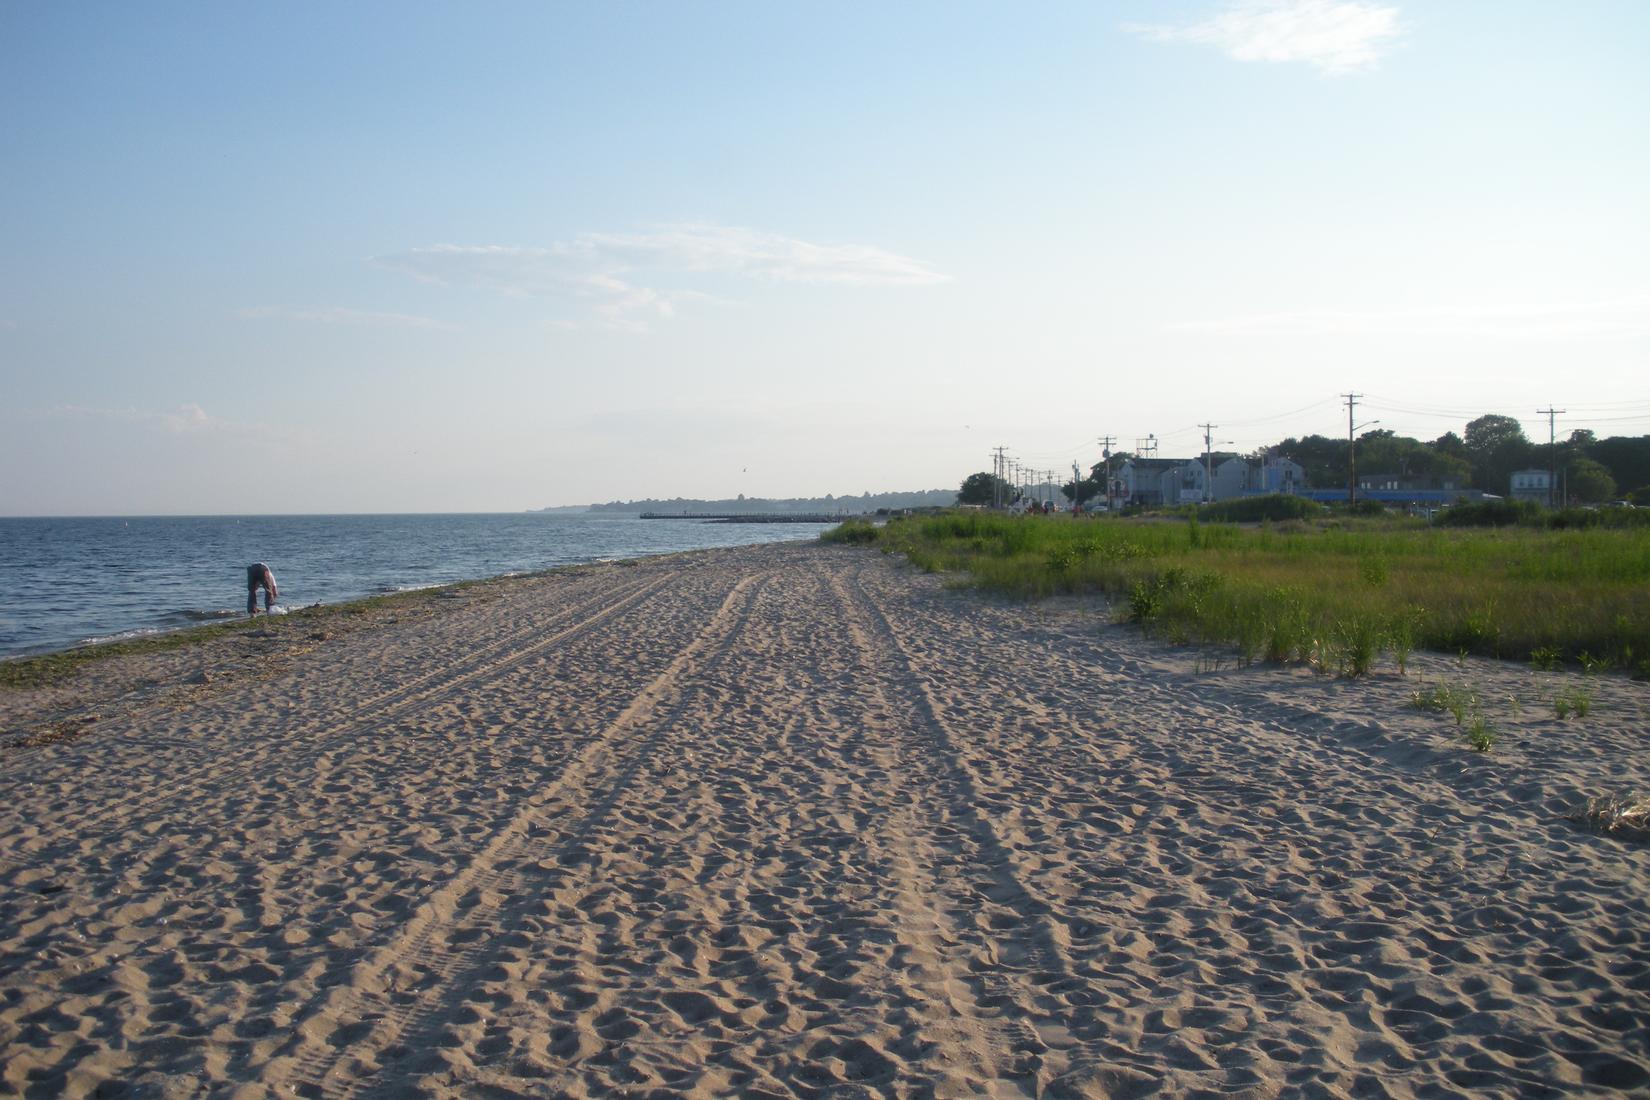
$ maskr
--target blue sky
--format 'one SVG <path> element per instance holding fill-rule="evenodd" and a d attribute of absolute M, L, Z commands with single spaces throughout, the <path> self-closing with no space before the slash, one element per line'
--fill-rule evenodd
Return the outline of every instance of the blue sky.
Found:
<path fill-rule="evenodd" d="M 505 510 L 639 496 L 803 495 L 955 485 L 1000 443 L 1036 466 L 1095 462 L 1098 436 L 1161 437 L 1164 454 L 1197 452 L 1204 420 L 1236 449 L 1345 425 L 1337 393 L 1358 390 L 1384 426 L 1429 439 L 1486 410 L 1516 415 L 1544 438 L 1546 404 L 1569 409 L 1559 427 L 1650 433 L 1650 7 L 1639 3 L 1277 1 L 1086 4 L 384 4 L 247 6 L 0 3 L 0 514 Z"/>

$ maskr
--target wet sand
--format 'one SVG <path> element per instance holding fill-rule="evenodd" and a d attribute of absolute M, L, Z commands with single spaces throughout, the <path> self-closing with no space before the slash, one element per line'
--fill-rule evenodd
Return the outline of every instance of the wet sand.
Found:
<path fill-rule="evenodd" d="M 1018 606 L 947 588 L 871 550 L 785 543 L 596 566 L 466 588 L 313 630 L 254 631 L 193 649 L 98 663 L 61 687 L 0 695 L 0 1093 L 23 1095 L 442 1096 L 1551 1096 L 1650 1090 L 1650 846 L 1590 834 L 1564 817 L 1591 794 L 1650 790 L 1650 688 L 1630 682 L 1428 656 L 1357 682 L 1222 661 L 1157 644 L 1078 600 Z M 1468 751 L 1451 717 L 1409 708 L 1411 693 L 1436 681 L 1474 687 L 1502 738 L 1489 755 Z M 1552 694 L 1580 684 L 1593 698 L 1587 718 L 1557 719 Z"/>

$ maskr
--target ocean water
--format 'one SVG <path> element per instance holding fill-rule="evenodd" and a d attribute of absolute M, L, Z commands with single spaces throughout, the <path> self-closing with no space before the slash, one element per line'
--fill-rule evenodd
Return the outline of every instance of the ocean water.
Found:
<path fill-rule="evenodd" d="M 0 518 L 0 656 L 61 649 L 85 642 L 166 630 L 244 614 L 246 565 L 262 560 L 276 575 L 281 607 L 290 608 L 561 565 L 703 548 L 811 538 L 826 527 L 820 524 L 720 524 L 691 520 L 642 520 L 636 517 L 524 513 L 516 514 L 85 518 Z"/>

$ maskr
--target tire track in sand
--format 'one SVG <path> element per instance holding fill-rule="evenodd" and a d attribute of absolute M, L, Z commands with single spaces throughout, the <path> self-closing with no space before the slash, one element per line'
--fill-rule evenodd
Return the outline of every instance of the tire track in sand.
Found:
<path fill-rule="evenodd" d="M 444 1004 L 443 993 L 470 986 L 500 948 L 493 939 L 503 932 L 499 912 L 514 899 L 539 905 L 542 884 L 533 881 L 535 864 L 561 864 L 542 853 L 547 841 L 559 848 L 574 847 L 611 808 L 668 723 L 663 724 L 648 737 L 615 746 L 625 733 L 652 720 L 666 697 L 705 650 L 727 650 L 755 602 L 751 589 L 767 582 L 767 575 L 741 576 L 703 631 L 541 790 L 489 842 L 463 870 L 421 904 L 400 934 L 355 968 L 350 984 L 323 994 L 296 1026 L 301 1033 L 312 1032 L 318 1015 L 334 1028 L 327 1036 L 309 1036 L 312 1046 L 297 1056 L 289 1078 L 300 1093 L 331 1098 L 357 1096 L 383 1069 L 374 1059 L 401 1043 L 402 1037 L 428 1031 Z M 387 979 L 392 969 L 416 971 L 425 982 L 417 993 L 397 998 Z M 354 1068 L 361 1076 L 340 1077 Z M 282 1071 L 278 1058 L 268 1068 Z"/>
<path fill-rule="evenodd" d="M 878 691 L 899 699 L 931 753 L 902 755 L 907 768 L 919 760 L 953 791 L 948 810 L 978 849 L 988 878 L 979 884 L 966 880 L 966 870 L 933 880 L 939 890 L 952 896 L 961 911 L 982 907 L 989 913 L 987 929 L 995 951 L 994 965 L 976 970 L 972 1011 L 1012 1036 L 1013 1058 L 1005 1065 L 1011 1076 L 1028 1078 L 1030 1094 L 1087 1094 L 1103 1088 L 1109 1075 L 1098 1059 L 1085 1053 L 1080 1036 L 1092 1030 L 1092 1023 L 1064 995 L 1090 984 L 1078 975 L 1065 946 L 1071 942 L 1069 926 L 1050 902 L 1036 892 L 1020 855 L 982 808 L 988 788 L 970 763 L 961 739 L 945 719 L 943 707 L 885 611 L 867 594 L 861 579 L 865 566 L 859 565 L 849 583 L 833 572 L 832 581 L 848 612 L 846 621 Z"/>
<path fill-rule="evenodd" d="M 433 663 L 430 671 L 403 680 L 370 696 L 360 697 L 350 709 L 350 720 L 428 681 L 469 668 L 540 633 L 547 627 L 613 597 L 613 589 L 604 589 L 594 598 L 554 611 L 543 621 L 516 628 L 456 660 Z M 10 768 L 4 778 L 6 784 L 33 781 L 41 777 L 30 775 L 30 765 L 37 764 L 47 769 L 61 765 L 39 746 L 31 753 L 29 749 L 13 749 L 23 757 L 21 761 L 9 757 Z M 214 736 L 223 731 L 207 729 L 197 733 L 165 738 L 143 737 L 140 748 L 150 751 L 201 751 L 201 738 Z M 212 698 L 216 693 L 209 689 L 196 692 L 191 700 L 151 699 L 123 713 L 122 718 L 131 718 L 146 711 L 180 703 Z M 105 743 L 131 738 L 136 728 L 105 738 Z M 643 581 L 620 587 L 620 592 L 634 591 Z M 293 728 L 298 732 L 317 723 L 313 720 Z M 259 636 L 253 633 L 245 636 L 248 640 Z M 28 732 L 23 726 L 17 732 Z"/>
<path fill-rule="evenodd" d="M 209 777 L 217 785 L 231 785 L 251 777 L 272 751 L 283 752 L 283 770 L 312 765 L 328 751 L 419 703 L 439 703 L 477 680 L 497 676 L 542 651 L 584 633 L 601 622 L 637 604 L 674 578 L 672 574 L 629 585 L 616 598 L 609 592 L 555 615 L 547 624 L 536 624 L 482 649 L 471 658 L 453 665 L 444 665 L 349 708 L 342 716 L 324 713 L 282 733 L 279 740 L 248 744 L 235 753 L 211 757 L 192 768 L 168 773 L 166 786 L 148 796 L 88 803 L 85 813 L 53 819 L 54 832 L 82 839 L 89 833 L 95 836 L 127 831 L 148 812 L 190 795 L 194 781 Z M 295 737 L 330 729 L 299 755 L 284 757 Z M 523 646 L 523 640 L 570 618 L 573 624 Z M 49 857 L 18 863 L 19 867 L 48 866 L 54 861 Z M 49 839 L 23 849 L 35 853 L 51 851 Z"/>
<path fill-rule="evenodd" d="M 667 743 L 644 761 L 636 783 L 619 799 L 586 857 L 557 874 L 550 903 L 529 922 L 531 945 L 508 950 L 471 999 L 482 1017 L 451 1031 L 487 1061 L 465 1054 L 442 1088 L 500 1095 L 694 1094 L 762 1096 L 900 1094 L 932 1075 L 913 1062 L 937 1040 L 909 981 L 911 947 L 900 942 L 898 923 L 910 906 L 896 888 L 901 874 L 883 837 L 889 812 L 914 801 L 871 750 L 889 710 L 873 704 L 822 569 L 812 560 L 764 590 L 737 642 L 682 686 Z M 985 1073 L 964 1071 L 962 1057 L 941 1072 L 954 1083 L 943 1095 L 976 1096 Z"/>
<path fill-rule="evenodd" d="M 162 796 L 147 800 L 148 818 L 128 814 L 137 824 L 129 830 L 116 826 L 90 835 L 106 867 L 101 890 L 149 911 L 131 930 L 143 932 L 141 939 L 124 944 L 115 958 L 144 959 L 164 950 L 158 943 L 172 930 L 217 923 L 215 914 L 199 911 L 199 902 L 224 886 L 215 877 L 196 874 L 149 875 L 149 866 L 199 866 L 221 857 L 213 830 L 193 832 L 169 827 L 178 812 Z M 604 637 L 602 623 L 626 624 L 627 618 L 613 618 L 682 574 L 676 572 L 659 580 L 639 582 L 557 613 L 552 621 L 566 622 L 569 616 L 597 609 L 574 626 L 489 664 L 483 660 L 489 653 L 496 657 L 503 646 L 492 646 L 482 653 L 483 663 L 470 662 L 447 676 L 422 675 L 423 691 L 409 694 L 372 723 L 391 722 L 411 705 L 439 705 L 442 699 L 487 684 L 488 673 L 504 677 L 550 645 L 582 636 Z M 281 775 L 312 767 L 319 772 L 328 754 L 338 751 L 342 759 L 324 773 L 331 781 L 348 770 L 378 767 L 377 749 L 390 737 L 385 732 L 337 750 L 338 740 L 352 736 L 347 726 L 304 754 L 301 743 L 291 762 L 281 761 Z M 0 952 L 0 973 L 48 986 L 98 964 L 104 953 L 73 952 L 55 961 L 26 950 L 20 953 Z M 278 882 L 257 879 L 257 857 L 251 857 L 241 878 L 243 898 L 254 891 L 264 909 L 280 911 L 284 904 L 274 899 L 278 892 L 306 891 L 337 865 L 276 862 L 287 871 Z M 66 927 L 79 920 L 75 906 L 60 904 L 62 898 L 36 898 L 34 891 L 18 890 L 12 897 L 35 904 L 28 908 L 14 907 L 6 915 L 37 936 L 50 927 Z M 73 851 L 65 858 L 60 850 L 67 843 L 84 852 L 79 834 L 57 827 L 44 852 L 17 867 L 50 869 L 64 863 L 85 862 Z M 267 759 L 254 756 L 221 782 L 195 788 L 196 797 L 228 791 L 247 777 L 260 778 Z M 264 829 L 282 829 L 308 819 L 304 807 L 289 798 L 281 805 L 262 810 Z M 334 949 L 324 943 L 291 952 L 294 966 L 306 956 L 319 964 Z M 395 891 L 407 911 L 431 885 L 425 879 L 406 884 L 415 889 Z M 364 917 L 375 917 L 384 908 L 369 899 L 352 905 Z M 425 739 L 407 751 L 416 753 L 432 751 Z M 102 817 L 118 817 L 120 808 L 93 807 L 113 810 Z M 148 875 L 142 883 L 131 878 L 134 873 Z M 326 724 L 325 716 L 305 726 Z M 344 825 L 355 819 L 334 816 Z M 578 745 L 569 739 L 569 753 Z M 132 848 L 130 840 L 147 848 Z"/>
<path fill-rule="evenodd" d="M 981 1004 L 981 994 L 1000 1000 L 1002 991 L 961 957 L 966 933 L 933 899 L 949 897 L 952 909 L 966 909 L 978 899 L 957 896 L 957 867 L 942 881 L 943 863 L 963 864 L 984 854 L 966 832 L 960 839 L 975 852 L 966 853 L 934 836 L 931 824 L 945 800 L 929 759 L 916 753 L 897 735 L 868 738 L 867 751 L 885 777 L 891 809 L 885 836 L 897 891 L 898 939 L 907 952 L 912 988 L 927 1012 L 926 1031 L 949 1038 L 948 1046 L 964 1053 L 967 1059 L 959 1081 L 957 1067 L 947 1065 L 942 1095 L 1000 1095 L 995 1087 L 979 1092 L 980 1082 L 1007 1083 L 1026 1075 L 1025 1055 L 1036 1053 L 1042 1046 L 998 1010 Z M 842 610 L 840 622 L 852 643 L 857 664 L 867 672 L 863 683 L 877 709 L 892 716 L 910 711 L 909 701 L 891 699 L 885 665 L 880 661 L 864 609 L 847 588 L 838 570 L 827 567 L 827 584 Z M 1037 1093 L 1034 1087 L 1018 1091 Z"/>

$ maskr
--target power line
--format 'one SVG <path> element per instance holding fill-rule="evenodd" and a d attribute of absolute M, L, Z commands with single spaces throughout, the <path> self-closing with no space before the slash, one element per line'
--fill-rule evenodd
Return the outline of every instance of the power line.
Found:
<path fill-rule="evenodd" d="M 1225 426 L 1229 428 L 1237 428 L 1289 418 L 1331 404 L 1339 404 L 1338 398 L 1331 397 L 1322 399 L 1306 406 L 1287 412 L 1244 420 L 1228 421 Z"/>

